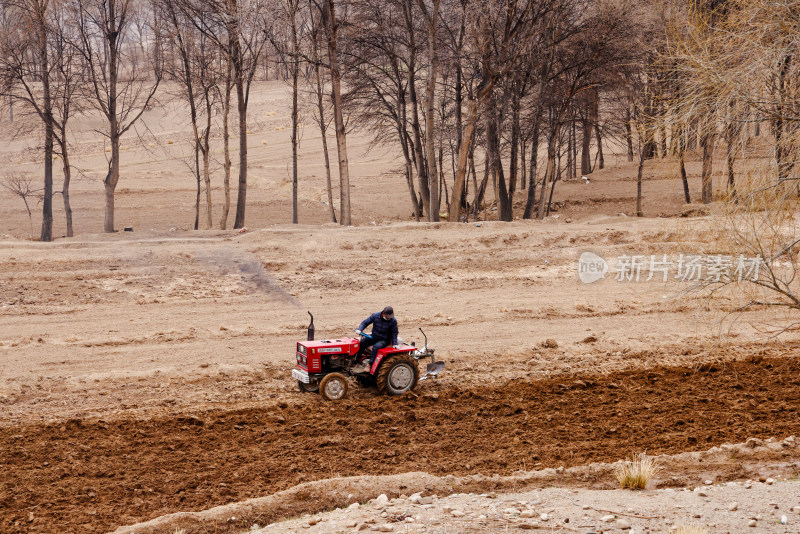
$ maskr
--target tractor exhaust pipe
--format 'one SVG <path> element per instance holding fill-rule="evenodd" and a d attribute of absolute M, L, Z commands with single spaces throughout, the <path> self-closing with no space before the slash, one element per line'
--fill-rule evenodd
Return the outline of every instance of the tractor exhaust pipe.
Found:
<path fill-rule="evenodd" d="M 314 341 L 315 330 L 314 325 L 314 320 L 313 316 L 310 311 L 307 311 L 310 317 L 310 323 L 308 327 L 308 331 L 307 338 L 308 341 Z"/>

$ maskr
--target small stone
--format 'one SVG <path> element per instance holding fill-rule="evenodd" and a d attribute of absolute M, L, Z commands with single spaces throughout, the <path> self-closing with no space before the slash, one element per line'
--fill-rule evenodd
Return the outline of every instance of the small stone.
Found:
<path fill-rule="evenodd" d="M 708 486 L 709 486 L 713 484 L 713 481 L 711 480 L 705 480 L 704 484 Z"/>
<path fill-rule="evenodd" d="M 615 520 L 615 516 L 613 515 L 606 515 L 601 518 L 601 521 L 609 523 L 614 521 Z"/>
<path fill-rule="evenodd" d="M 792 512 L 800 514 L 800 506 L 796 506 L 791 509 L 792 511 Z"/>
<path fill-rule="evenodd" d="M 392 532 L 393 530 L 393 526 L 387 523 L 379 525 L 378 527 L 378 531 L 381 532 Z"/>
<path fill-rule="evenodd" d="M 347 508 L 351 510 L 356 509 L 360 508 L 358 507 L 360 506 L 358 502 L 353 502 L 355 503 L 351 503 Z"/>
<path fill-rule="evenodd" d="M 434 503 L 434 499 L 431 495 L 426 497 L 421 497 L 418 502 L 418 504 L 423 505 L 430 505 Z"/>
<path fill-rule="evenodd" d="M 587 505 L 583 505 L 582 508 L 584 510 L 590 510 L 591 508 L 591 506 Z"/>
<path fill-rule="evenodd" d="M 561 474 L 563 473 L 565 469 L 564 466 L 558 466 L 560 467 L 556 468 L 556 473 Z"/>
<path fill-rule="evenodd" d="M 450 515 L 454 517 L 462 517 L 466 514 L 461 510 L 455 509 L 451 511 L 450 510 Z"/>
<path fill-rule="evenodd" d="M 763 517 L 759 514 L 755 516 L 756 521 L 757 520 L 761 520 L 762 518 Z"/>
<path fill-rule="evenodd" d="M 767 478 L 765 482 L 768 485 L 773 485 L 775 482 L 776 481 L 772 478 Z"/>
<path fill-rule="evenodd" d="M 311 526 L 318 524 L 319 520 L 320 519 L 314 518 L 308 520 L 308 524 Z"/>
<path fill-rule="evenodd" d="M 373 500 L 373 504 L 377 506 L 385 505 L 388 504 L 389 500 L 387 496 L 385 494 L 381 494 Z"/>
<path fill-rule="evenodd" d="M 701 497 L 708 497 L 708 492 L 704 489 L 700 489 L 696 491 L 697 495 Z"/>
<path fill-rule="evenodd" d="M 521 511 L 520 516 L 522 518 L 532 518 L 536 515 L 534 511 L 529 509 L 528 509 Z"/>
<path fill-rule="evenodd" d="M 519 509 L 515 508 L 511 507 L 513 508 L 509 508 L 505 509 L 503 513 L 511 515 L 518 515 L 521 513 Z"/>
<path fill-rule="evenodd" d="M 450 513 L 454 508 L 448 505 L 444 505 L 442 508 L 445 513 Z"/>
<path fill-rule="evenodd" d="M 410 517 L 406 517 L 405 520 L 406 523 L 414 523 L 416 518 L 408 516 Z"/>
<path fill-rule="evenodd" d="M 357 525 L 356 530 L 358 531 L 362 531 L 367 529 L 368 527 L 369 526 L 365 523 L 361 523 Z"/>
<path fill-rule="evenodd" d="M 627 530 L 631 529 L 631 526 L 626 520 L 622 519 L 618 519 L 616 522 L 616 527 L 620 529 L 621 530 Z"/>
<path fill-rule="evenodd" d="M 751 519 L 748 523 L 748 527 L 755 527 L 757 526 L 757 522 L 755 519 Z"/>
<path fill-rule="evenodd" d="M 550 517 L 547 513 L 542 513 L 540 516 L 541 521 L 549 521 Z"/>
<path fill-rule="evenodd" d="M 733 512 L 738 510 L 738 503 L 736 502 L 734 502 L 730 504 L 728 508 L 729 511 Z"/>
<path fill-rule="evenodd" d="M 345 527 L 348 528 L 355 528 L 358 524 L 358 522 L 354 520 L 350 520 L 345 523 Z"/>
<path fill-rule="evenodd" d="M 746 489 L 751 489 L 752 487 L 752 483 L 748 482 L 746 483 L 745 483 L 743 487 Z"/>

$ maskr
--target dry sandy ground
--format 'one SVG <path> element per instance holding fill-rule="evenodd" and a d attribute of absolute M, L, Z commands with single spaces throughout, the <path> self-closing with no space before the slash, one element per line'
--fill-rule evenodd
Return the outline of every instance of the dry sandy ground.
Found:
<path fill-rule="evenodd" d="M 674 218 L 684 209 L 672 162 L 649 162 L 645 187 L 646 220 L 627 217 L 634 209 L 635 167 L 609 155 L 610 167 L 591 176 L 591 183 L 560 183 L 556 190 L 557 216 L 544 221 L 419 224 L 408 221 L 408 194 L 391 147 L 370 147 L 368 139 L 355 132 L 351 137 L 355 228 L 328 225 L 319 137 L 307 119 L 301 146 L 301 226 L 290 225 L 289 153 L 285 88 L 277 84 L 258 85 L 253 95 L 252 167 L 246 233 L 214 230 L 192 232 L 194 184 L 184 158 L 190 154 L 185 122 L 174 106 L 149 112 L 141 137 L 127 139 L 118 196 L 117 227 L 134 226 L 134 233 L 100 235 L 105 150 L 94 119 L 82 119 L 74 159 L 82 174 L 72 188 L 77 237 L 44 244 L 28 241 L 28 219 L 19 200 L 0 190 L 0 280 L 0 424 L 13 436 L 34 435 L 34 425 L 69 420 L 176 418 L 209 410 L 272 409 L 276 403 L 317 406 L 318 398 L 300 395 L 288 374 L 294 363 L 294 342 L 304 338 L 308 309 L 316 316 L 317 338 L 349 334 L 367 314 L 390 304 L 395 307 L 404 339 L 422 342 L 421 326 L 448 367 L 439 380 L 422 384 L 421 393 L 504 385 L 514 379 L 566 378 L 672 365 L 695 367 L 712 361 L 797 354 L 796 338 L 766 342 L 754 325 L 784 320 L 758 312 L 725 323 L 725 340 L 718 340 L 719 304 L 682 296 L 682 283 L 601 281 L 587 286 L 577 278 L 577 257 L 588 250 L 611 260 L 623 254 L 677 254 L 695 246 L 713 252 L 713 225 L 709 220 Z M 35 140 L 7 142 L 1 150 L 6 172 L 35 169 Z M 5 524 L 10 531 L 49 531 L 37 520 L 28 525 Z M 356 402 L 384 403 L 367 390 L 356 390 Z M 215 188 L 214 221 L 219 217 L 220 190 Z M 63 233 L 62 213 L 56 212 L 56 236 Z M 154 512 L 149 508 L 133 518 L 149 520 Z"/>

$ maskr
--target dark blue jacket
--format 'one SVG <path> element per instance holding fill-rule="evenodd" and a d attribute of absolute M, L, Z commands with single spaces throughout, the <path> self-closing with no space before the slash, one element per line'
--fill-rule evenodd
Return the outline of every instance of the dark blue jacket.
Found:
<path fill-rule="evenodd" d="M 372 314 L 359 325 L 358 330 L 363 332 L 368 325 L 372 324 L 372 338 L 374 342 L 383 341 L 391 345 L 397 345 L 398 329 L 398 325 L 395 318 L 385 320 L 382 316 L 382 312 L 377 312 Z"/>

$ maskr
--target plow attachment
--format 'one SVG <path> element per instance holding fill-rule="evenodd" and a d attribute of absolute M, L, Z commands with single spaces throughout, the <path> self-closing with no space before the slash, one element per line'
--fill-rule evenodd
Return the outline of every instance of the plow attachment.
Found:
<path fill-rule="evenodd" d="M 430 377 L 434 377 L 443 370 L 445 366 L 445 362 L 441 361 L 429 363 L 427 365 L 426 372 L 423 376 L 419 378 L 419 382 L 420 381 L 424 380 Z"/>

